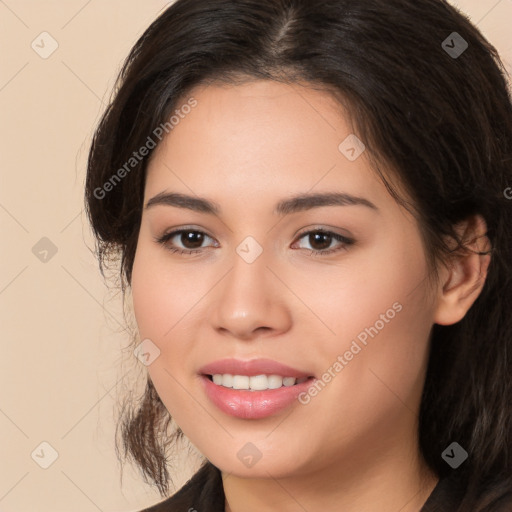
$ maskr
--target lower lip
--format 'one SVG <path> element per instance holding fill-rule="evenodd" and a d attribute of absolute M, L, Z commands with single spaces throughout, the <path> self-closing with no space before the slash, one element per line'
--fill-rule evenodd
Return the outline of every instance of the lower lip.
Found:
<path fill-rule="evenodd" d="M 214 383 L 206 375 L 201 375 L 206 394 L 209 398 L 220 410 L 229 415 L 244 419 L 258 419 L 267 417 L 275 414 L 289 407 L 297 398 L 299 394 L 306 391 L 315 379 L 312 377 L 302 383 L 291 386 L 283 386 L 280 388 L 260 391 L 238 390 L 218 385 Z"/>

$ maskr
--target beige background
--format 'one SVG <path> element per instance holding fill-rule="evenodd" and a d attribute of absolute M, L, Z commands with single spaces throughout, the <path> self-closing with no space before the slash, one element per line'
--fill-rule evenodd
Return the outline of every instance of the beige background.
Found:
<path fill-rule="evenodd" d="M 0 223 L 2 234 L 0 297 L 2 352 L 0 363 L 0 512 L 56 512 L 135 511 L 161 500 L 156 490 L 145 484 L 132 466 L 126 465 L 122 483 L 113 444 L 115 395 L 131 383 L 126 379 L 144 376 L 145 368 L 132 356 L 132 366 L 121 364 L 129 338 L 122 332 L 123 316 L 120 296 L 105 288 L 91 250 L 93 243 L 83 210 L 83 188 L 87 151 L 93 130 L 108 99 L 118 69 L 133 43 L 168 3 L 161 0 L 78 0 L 58 1 L 0 0 L 1 64 L 0 68 L 1 154 Z M 512 72 L 512 0 L 456 0 L 458 5 L 496 46 L 508 68 Z M 194 472 L 200 459 L 194 457 L 174 475 L 177 488 Z M 55 461 L 45 469 L 39 465 L 51 462 L 52 448 L 59 454 Z M 40 57 L 52 49 L 52 44 L 59 47 L 47 58 Z"/>

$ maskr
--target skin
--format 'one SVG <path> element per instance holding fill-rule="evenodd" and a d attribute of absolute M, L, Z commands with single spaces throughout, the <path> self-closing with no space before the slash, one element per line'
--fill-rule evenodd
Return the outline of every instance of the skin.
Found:
<path fill-rule="evenodd" d="M 459 322 L 477 297 L 484 283 L 489 257 L 474 255 L 456 258 L 450 266 L 440 266 L 440 281 L 430 288 L 425 250 L 416 221 L 394 201 L 370 167 L 366 153 L 350 162 L 337 147 L 354 130 L 338 104 L 324 91 L 262 80 L 235 86 L 215 85 L 197 87 L 189 93 L 199 102 L 154 151 L 148 168 L 144 202 L 162 192 L 176 192 L 209 198 L 222 208 L 218 216 L 166 205 L 156 205 L 143 211 L 132 279 L 133 305 L 141 340 L 149 337 L 161 353 L 147 368 L 156 389 L 173 418 L 196 447 L 222 472 L 227 512 L 279 511 L 418 512 L 439 479 L 427 469 L 417 449 L 417 415 L 426 371 L 431 325 Z M 264 419 L 246 420 L 226 415 L 205 397 L 198 374 L 199 367 L 221 358 L 272 358 L 320 378 L 363 330 L 371 326 L 397 301 L 403 307 L 306 406 L 296 402 L 288 409 Z M 281 216 L 272 213 L 276 202 L 301 192 L 346 192 L 370 200 L 379 211 L 361 205 L 325 206 Z M 155 241 L 156 236 L 183 227 L 206 232 L 200 254 L 178 255 Z M 235 250 L 247 236 L 253 236 L 264 252 L 250 265 Z M 351 237 L 356 243 L 345 247 L 333 238 L 321 243 L 301 233 L 320 228 Z M 257 446 L 262 458 L 249 469 L 238 459 L 237 453 L 248 441 Z M 459 227 L 471 238 L 485 232 L 484 220 L 478 216 Z M 180 248 L 194 248 L 180 234 L 166 244 Z M 341 249 L 325 256 L 310 256 L 311 250 Z"/>

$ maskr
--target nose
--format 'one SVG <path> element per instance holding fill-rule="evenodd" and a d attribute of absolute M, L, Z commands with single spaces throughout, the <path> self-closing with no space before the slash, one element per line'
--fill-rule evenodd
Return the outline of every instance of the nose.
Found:
<path fill-rule="evenodd" d="M 284 284 L 276 276 L 276 272 L 267 266 L 267 260 L 262 253 L 253 263 L 248 263 L 242 258 L 235 254 L 231 270 L 226 274 L 217 287 L 217 293 L 212 298 L 211 320 L 213 328 L 221 334 L 242 340 L 250 340 L 260 337 L 274 336 L 287 331 L 291 328 L 292 319 L 288 301 L 291 295 Z"/>

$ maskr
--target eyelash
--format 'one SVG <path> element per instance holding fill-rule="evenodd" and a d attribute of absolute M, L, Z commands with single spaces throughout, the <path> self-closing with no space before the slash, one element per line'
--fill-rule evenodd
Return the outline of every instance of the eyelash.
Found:
<path fill-rule="evenodd" d="M 315 233 L 320 233 L 325 235 L 329 235 L 334 239 L 342 243 L 342 245 L 335 249 L 319 250 L 309 250 L 309 256 L 314 257 L 319 256 L 323 256 L 344 250 L 349 246 L 355 244 L 354 240 L 336 233 L 322 229 L 315 229 L 298 234 L 298 240 L 308 235 Z M 171 239 L 180 234 L 189 232 L 202 234 L 209 238 L 212 238 L 204 232 L 200 230 L 187 228 L 182 228 L 162 235 L 161 237 L 156 237 L 155 241 L 164 246 L 165 250 L 182 255 L 202 252 L 202 249 L 181 249 L 169 246 L 167 242 Z"/>

